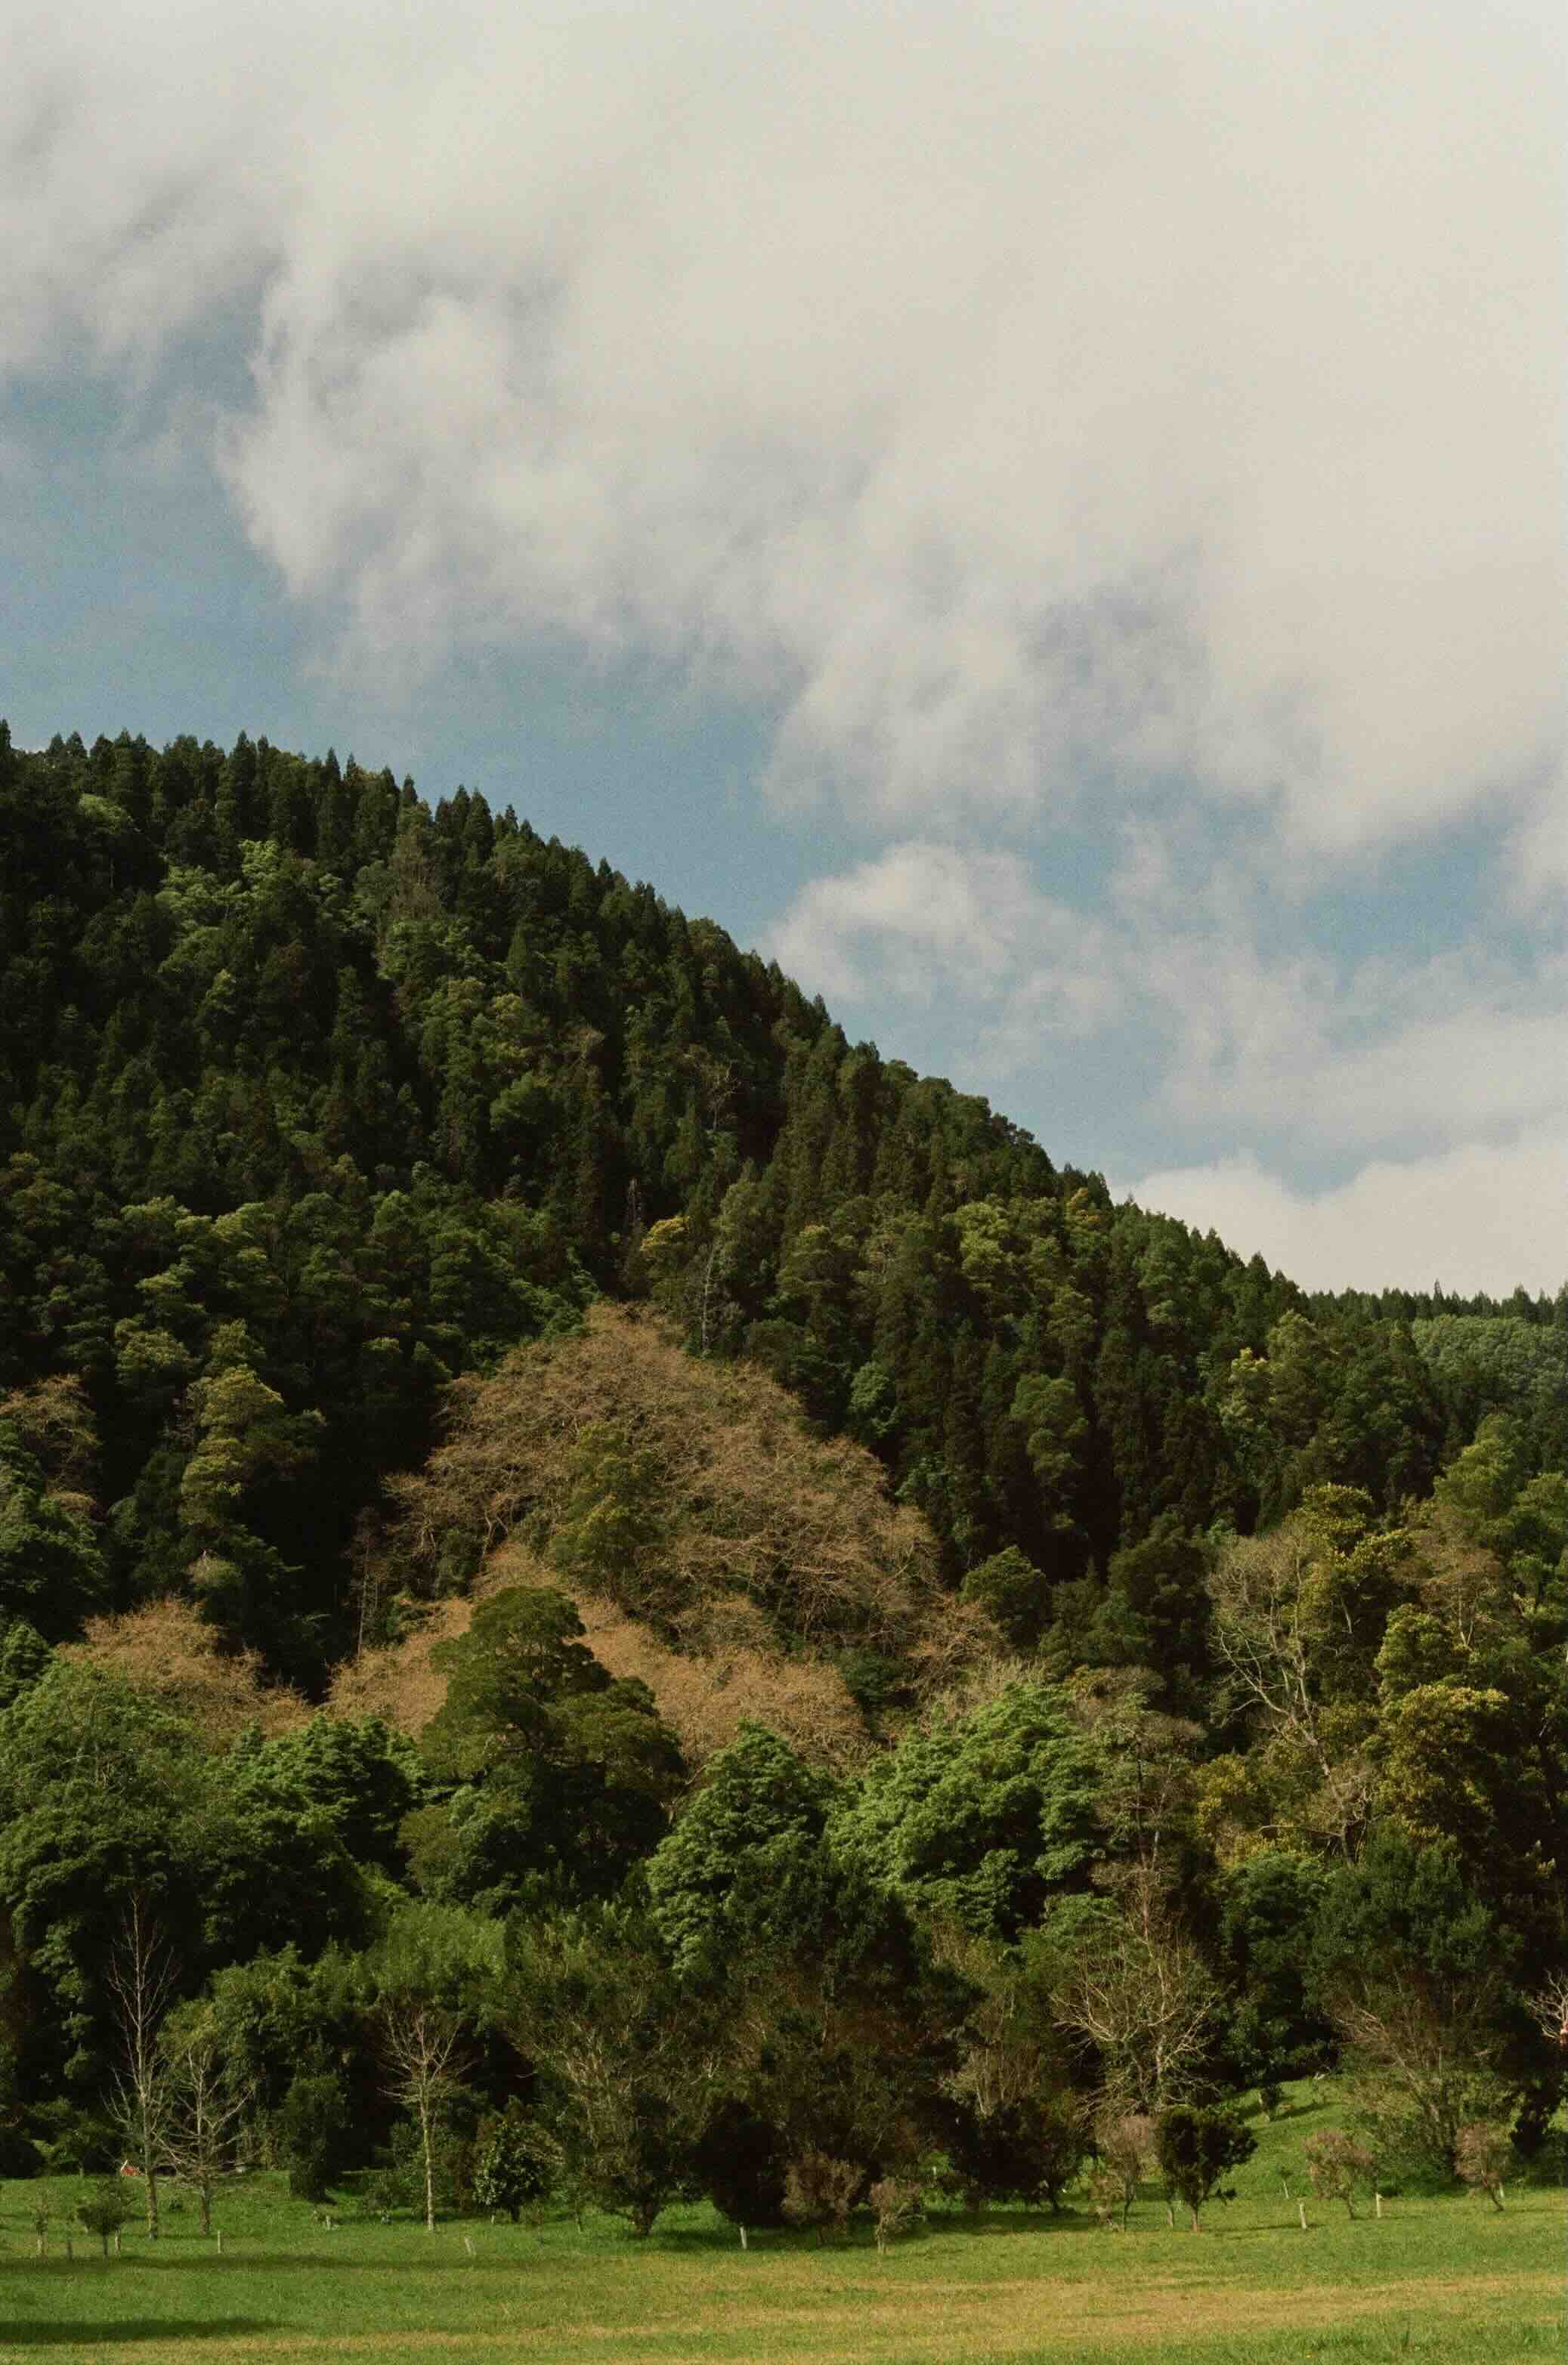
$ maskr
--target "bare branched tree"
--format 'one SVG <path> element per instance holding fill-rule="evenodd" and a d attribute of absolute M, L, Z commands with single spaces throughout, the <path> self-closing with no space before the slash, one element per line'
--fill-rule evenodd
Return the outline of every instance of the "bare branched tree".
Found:
<path fill-rule="evenodd" d="M 1140 1866 L 1126 1888 L 1120 1925 L 1083 1945 L 1057 2002 L 1057 2023 L 1070 2034 L 1089 2039 L 1098 2049 L 1104 2064 L 1104 2099 L 1107 2108 L 1152 2114 L 1184 2096 L 1193 2085 L 1209 2045 L 1220 1990 L 1198 1950 L 1178 1925 L 1153 1881 Z"/>
<path fill-rule="evenodd" d="M 468 2062 L 461 2041 L 463 2022 L 458 2014 L 416 1994 L 385 1998 L 376 2015 L 388 2097 L 415 2117 L 420 2135 L 427 2231 L 434 2231 L 434 2145 L 437 2133 L 463 2083 Z"/>
<path fill-rule="evenodd" d="M 1326 1700 L 1322 1678 L 1347 1630 L 1348 1614 L 1336 1564 L 1305 1519 L 1298 1517 L 1263 1536 L 1237 1539 L 1218 1559 L 1208 1578 L 1214 1654 L 1238 1698 L 1254 1711 L 1267 1738 L 1270 1756 L 1277 1768 L 1299 1767 L 1298 1780 L 1316 1794 L 1306 1810 L 1310 1823 L 1349 1860 L 1370 1812 L 1375 1787 L 1364 1754 L 1343 1729 L 1347 1719 Z"/>
<path fill-rule="evenodd" d="M 1345 1985 L 1331 2002 L 1331 2014 L 1344 2042 L 1364 2118 L 1391 2129 L 1404 2125 L 1433 2165 L 1452 2165 L 1460 2128 L 1469 2121 L 1489 2115 L 1504 2096 L 1492 2067 L 1497 2041 L 1489 2017 L 1493 1996 L 1484 1989 L 1435 1995 L 1418 1981 L 1392 1979 L 1375 1988 L 1369 1978 L 1354 1990 Z"/>
<path fill-rule="evenodd" d="M 1554 1975 L 1529 2001 L 1531 2013 L 1541 2032 L 1550 2040 L 1568 2051 L 1568 1972 L 1561 1972 Z"/>
<path fill-rule="evenodd" d="M 113 2116 L 128 2157 L 143 2177 L 147 2235 L 155 2240 L 159 2234 L 158 2175 L 164 2159 L 172 2096 L 172 2071 L 158 2044 L 162 2023 L 176 1992 L 176 1960 L 138 1893 L 126 1907 L 106 1974 L 119 2038 L 119 2058 L 114 2082 Z"/>
<path fill-rule="evenodd" d="M 202 2235 L 211 2234 L 211 2200 L 218 2183 L 233 2169 L 236 2150 L 254 2101 L 254 2087 L 239 2077 L 221 2046 L 217 2027 L 209 2013 L 181 2015 L 164 2028 L 162 2049 L 169 2075 L 168 2103 L 162 2154 L 169 2171 L 193 2186 L 198 2194 Z"/>

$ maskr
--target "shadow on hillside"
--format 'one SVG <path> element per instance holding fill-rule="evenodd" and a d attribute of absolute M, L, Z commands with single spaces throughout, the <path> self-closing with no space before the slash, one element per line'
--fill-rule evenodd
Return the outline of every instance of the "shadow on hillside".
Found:
<path fill-rule="evenodd" d="M 247 2337 L 267 2334 L 280 2328 L 276 2321 L 236 2316 L 183 2323 L 162 2319 L 127 2319 L 78 2323 L 53 2321 L 30 2325 L 12 2322 L 6 2326 L 5 2354 L 17 2348 L 82 2348 L 143 2341 L 162 2345 L 185 2340 Z"/>

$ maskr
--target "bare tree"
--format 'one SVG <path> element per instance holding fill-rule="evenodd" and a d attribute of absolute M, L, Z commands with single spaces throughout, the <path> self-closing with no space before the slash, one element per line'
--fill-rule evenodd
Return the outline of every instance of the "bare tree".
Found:
<path fill-rule="evenodd" d="M 1113 2110 L 1103 2113 L 1094 2124 L 1094 2138 L 1101 2163 L 1091 2187 L 1097 2209 L 1109 2225 L 1117 2210 L 1125 2231 L 1143 2181 L 1153 2173 L 1157 2159 L 1154 2121 L 1142 2113 Z"/>
<path fill-rule="evenodd" d="M 427 2231 L 434 2232 L 434 2143 L 437 2131 L 462 2086 L 467 2063 L 461 2042 L 462 2022 L 458 2014 L 415 1994 L 384 1998 L 376 2015 L 388 2096 L 415 2117 L 420 2133 Z"/>
<path fill-rule="evenodd" d="M 156 2240 L 160 2231 L 157 2180 L 164 2158 L 172 2100 L 170 2066 L 158 2043 L 162 2023 L 176 1991 L 176 1960 L 138 1893 L 125 1909 L 106 1976 L 118 2032 L 120 2057 L 115 2077 L 112 2113 L 128 2157 L 143 2176 L 147 2236 Z"/>
<path fill-rule="evenodd" d="M 1220 1556 L 1208 1577 L 1214 1654 L 1237 1694 L 1258 1716 L 1268 1740 L 1268 1758 L 1293 1791 L 1312 1791 L 1300 1801 L 1306 1821 L 1350 1859 L 1371 1810 L 1376 1785 L 1363 1750 L 1352 1736 L 1357 1719 L 1330 1706 L 1328 1676 L 1335 1655 L 1354 1635 L 1344 1572 L 1352 1564 L 1328 1552 L 1308 1519 L 1299 1514 L 1266 1535 L 1238 1539 Z"/>
<path fill-rule="evenodd" d="M 1093 2043 L 1103 2056 L 1106 2106 L 1152 2115 L 1186 2093 L 1193 2085 L 1209 2043 L 1220 1990 L 1197 1949 L 1180 1929 L 1151 1877 L 1140 1866 L 1124 1890 L 1120 1926 L 1094 1936 L 1081 1946 L 1057 2002 L 1058 2025 Z"/>
<path fill-rule="evenodd" d="M 1346 2046 L 1361 2119 L 1389 2144 L 1413 2144 L 1432 2167 L 1451 2168 L 1461 2127 L 1495 2111 L 1506 2092 L 1493 2066 L 1498 2042 L 1489 2018 L 1495 1992 L 1484 1983 L 1435 1995 L 1415 1979 L 1393 1979 L 1376 1988 L 1365 1978 L 1356 1990 L 1342 1986 L 1329 2009 Z"/>
<path fill-rule="evenodd" d="M 1539 1992 L 1529 1999 L 1529 2011 L 1544 2036 L 1568 2051 L 1568 1972 L 1559 1972 L 1553 1976 Z"/>
<path fill-rule="evenodd" d="M 162 2049 L 169 2072 L 169 2103 L 162 2154 L 170 2172 L 194 2186 L 198 2195 L 202 2235 L 211 2234 L 211 2197 L 219 2180 L 233 2169 L 235 2150 L 255 2097 L 252 2086 L 238 2079 L 220 2045 L 217 2027 L 209 2012 L 197 2012 L 177 2017 L 164 2027 Z"/>

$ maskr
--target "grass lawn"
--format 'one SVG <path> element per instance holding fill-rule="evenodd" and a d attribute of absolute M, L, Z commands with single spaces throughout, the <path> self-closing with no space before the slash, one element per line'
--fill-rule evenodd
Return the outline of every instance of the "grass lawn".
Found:
<path fill-rule="evenodd" d="M 1508 2365 L 1564 2356 L 1565 2216 L 1562 2191 L 1511 2188 L 1505 2214 L 1469 2196 L 1393 2199 L 1381 2221 L 1309 2202 L 1306 2234 L 1280 2186 L 1282 2165 L 1299 2193 L 1302 2140 L 1333 2120 L 1333 2106 L 1297 2088 L 1292 2113 L 1260 2134 L 1260 2152 L 1238 2175 L 1237 2202 L 1209 2209 L 1200 2236 L 1167 2228 L 1162 2202 L 1145 2199 L 1126 2236 L 1100 2232 L 1083 2214 L 937 2214 L 880 2260 L 866 2230 L 821 2251 L 795 2235 L 754 2235 L 748 2252 L 707 2208 L 674 2211 L 640 2244 L 611 2220 L 554 2221 L 533 2229 L 448 2221 L 434 2232 L 343 2217 L 329 2231 L 272 2176 L 252 2179 L 222 2196 L 223 2255 L 196 2233 L 194 2202 L 170 2215 L 156 2247 L 128 2227 L 121 2256 L 104 2262 L 95 2239 L 75 2231 L 72 2261 L 62 2254 L 75 2180 L 0 2188 L 0 2359 L 107 2365 L 252 2357 L 274 2365 L 339 2357 L 431 2358 L 448 2365 L 498 2365 L 498 2359 L 700 2361 L 830 2360 L 840 2365 L 990 2365 L 990 2360 L 1179 2360 L 1185 2365 L 1297 2365 L 1300 2359 L 1424 2359 L 1424 2365 Z M 56 2206 L 48 2259 L 36 2259 L 31 2214 L 46 2190 Z"/>

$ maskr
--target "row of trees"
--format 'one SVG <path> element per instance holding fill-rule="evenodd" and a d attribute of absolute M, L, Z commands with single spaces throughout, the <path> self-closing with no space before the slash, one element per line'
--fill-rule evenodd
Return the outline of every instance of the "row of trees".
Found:
<path fill-rule="evenodd" d="M 1450 1840 L 1421 1844 L 1387 1822 L 1337 1864 L 1267 1845 L 1217 1868 L 1201 1838 L 1204 1791 L 1189 1737 L 1146 1721 L 1134 1763 L 1092 1697 L 1034 1680 L 904 1739 L 857 1777 L 834 1779 L 760 1726 L 716 1754 L 673 1823 L 615 1802 L 615 1777 L 643 1803 L 677 1765 L 652 1702 L 597 1668 L 563 1596 L 536 1587 L 495 1595 L 452 1656 L 448 1700 L 412 1765 L 386 1732 L 316 1721 L 296 1734 L 204 1759 L 185 1824 L 107 1821 L 132 1756 L 157 1731 L 125 1686 L 64 1664 L 44 1670 L 0 1719 L 13 1835 L 4 1877 L 30 1873 L 13 1911 L 24 1976 L 12 1985 L 11 2146 L 103 2143 L 107 2124 L 144 2175 L 152 2227 L 158 2171 L 173 2165 L 205 2192 L 239 2135 L 289 2160 L 311 2194 L 379 2144 L 404 2148 L 429 2219 L 446 2135 L 465 2141 L 467 2189 L 502 2207 L 548 2190 L 617 2211 L 644 2234 L 671 2199 L 700 2190 L 748 2226 L 851 2206 L 876 2183 L 918 2178 L 936 2155 L 965 2195 L 1057 2203 L 1092 2146 L 1107 2176 L 1130 2129 L 1174 2183 L 1175 2128 L 1214 2183 L 1231 2165 L 1224 2098 L 1336 2057 L 1355 2066 L 1363 2135 L 1385 2179 L 1453 2171 L 1476 2124 L 1512 2126 L 1521 2147 L 1539 2150 L 1560 2089 L 1562 2051 L 1529 2007 L 1538 1978 L 1525 1934 L 1490 1908 Z M 249 1843 L 250 1924 L 227 1921 L 221 1830 Z M 391 1834 L 365 1813 L 366 1769 L 400 1769 L 407 1806 Z M 430 1818 L 484 1827 L 487 1855 L 431 1849 Z M 302 1944 L 297 1900 L 309 1885 L 335 1891 L 334 1921 Z M 291 1771 L 289 1856 L 256 1810 Z M 49 1729 L 73 1743 L 72 1767 L 50 1767 L 37 1743 Z M 609 1713 L 597 1742 L 571 1720 L 596 1701 Z M 383 1852 L 356 1861 L 342 1844 L 351 1830 Z"/>

